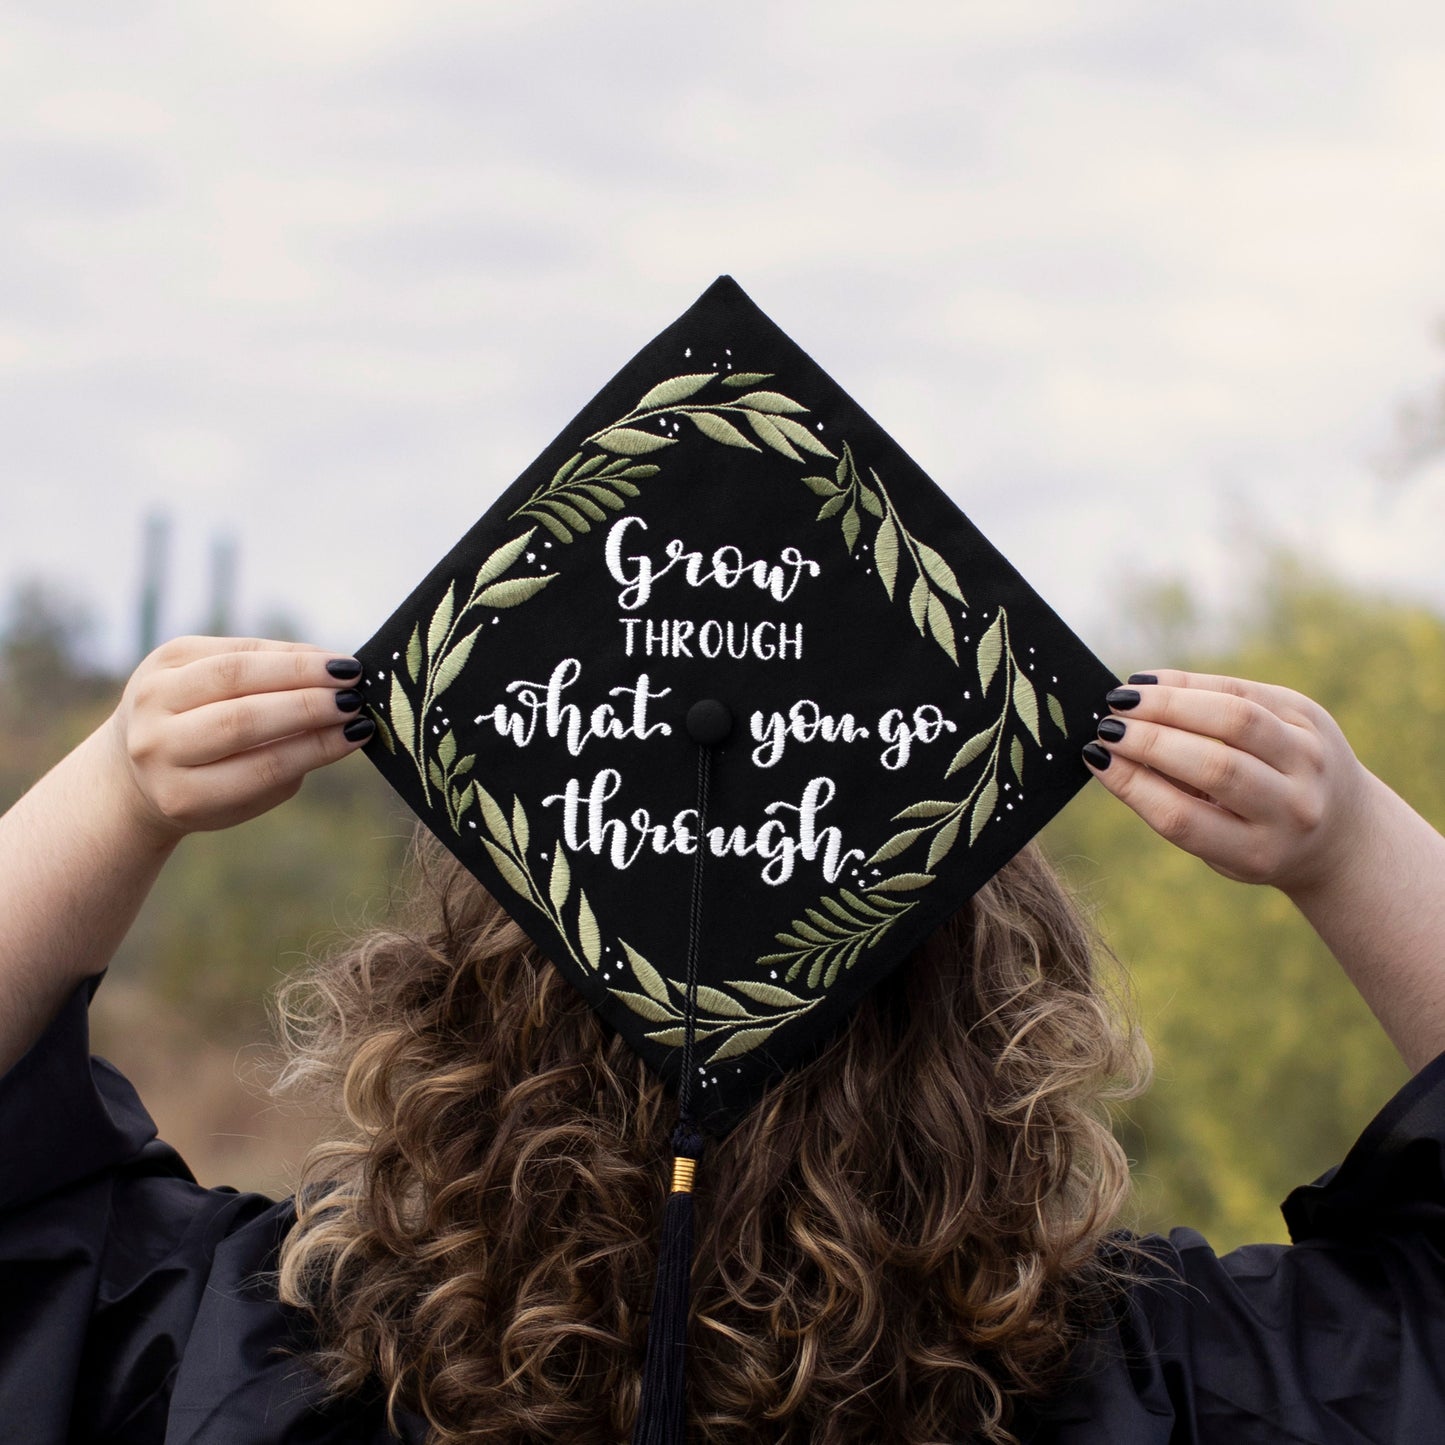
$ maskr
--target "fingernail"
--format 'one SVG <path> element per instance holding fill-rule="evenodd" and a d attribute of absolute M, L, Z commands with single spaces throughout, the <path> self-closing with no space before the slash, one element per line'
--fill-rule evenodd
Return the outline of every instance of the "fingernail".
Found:
<path fill-rule="evenodd" d="M 362 666 L 358 659 L 350 658 L 336 658 L 328 661 L 326 665 L 327 670 L 330 675 L 340 680 L 351 680 L 361 676 Z"/>
<path fill-rule="evenodd" d="M 1091 741 L 1083 746 L 1082 754 L 1086 762 L 1098 770 L 1105 770 L 1109 765 L 1111 757 L 1109 752 L 1099 744 Z"/>
<path fill-rule="evenodd" d="M 1127 682 L 1134 684 L 1157 684 L 1158 680 L 1157 676 L 1151 673 L 1134 673 L 1129 675 Z"/>
<path fill-rule="evenodd" d="M 337 708 L 345 713 L 355 713 L 362 707 L 364 699 L 361 694 L 352 688 L 334 694 Z"/>
<path fill-rule="evenodd" d="M 1130 688 L 1120 688 L 1109 691 L 1106 695 L 1105 700 L 1108 705 L 1122 710 L 1134 708 L 1141 701 L 1141 695 L 1137 690 Z"/>
<path fill-rule="evenodd" d="M 368 738 L 375 732 L 375 721 L 367 716 L 353 719 L 344 725 L 343 733 L 347 740 L 356 741 Z"/>
<path fill-rule="evenodd" d="M 1099 737 L 1111 742 L 1118 742 L 1124 737 L 1126 730 L 1125 721 L 1110 717 L 1100 721 L 1097 728 L 1097 733 Z"/>

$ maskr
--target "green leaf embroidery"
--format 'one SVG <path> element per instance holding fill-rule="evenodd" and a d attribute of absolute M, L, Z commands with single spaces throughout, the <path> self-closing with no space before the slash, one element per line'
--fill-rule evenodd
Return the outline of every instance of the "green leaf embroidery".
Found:
<path fill-rule="evenodd" d="M 444 790 L 444 780 L 443 775 L 435 759 L 428 759 L 427 768 L 429 778 L 433 787 L 439 791 Z"/>
<path fill-rule="evenodd" d="M 868 860 L 867 866 L 872 866 L 895 857 L 915 841 L 925 830 L 921 827 L 900 831 L 879 847 Z"/>
<path fill-rule="evenodd" d="M 1067 729 L 1063 712 L 1061 705 L 1057 697 L 1050 693 L 1046 695 L 1047 710 L 1052 720 L 1061 733 L 1067 736 Z"/>
<path fill-rule="evenodd" d="M 413 708 L 402 686 L 400 677 L 393 671 L 389 700 L 388 711 L 399 742 L 413 758 L 417 757 L 415 742 L 416 727 Z"/>
<path fill-rule="evenodd" d="M 880 880 L 869 885 L 869 892 L 891 892 L 912 891 L 925 887 L 934 881 L 934 875 L 927 873 L 904 873 Z"/>
<path fill-rule="evenodd" d="M 924 634 L 928 602 L 931 594 L 924 577 L 920 574 L 916 580 L 911 591 L 909 601 L 910 612 L 920 635 Z"/>
<path fill-rule="evenodd" d="M 1018 713 L 1036 742 L 1040 742 L 1039 722 L 1037 698 L 1033 685 L 1021 670 L 1015 668 L 1014 681 L 1014 704 Z"/>
<path fill-rule="evenodd" d="M 584 483 L 579 486 L 578 490 L 595 501 L 612 511 L 620 510 L 626 505 L 625 500 L 619 493 L 600 483 Z"/>
<path fill-rule="evenodd" d="M 627 990 L 613 989 L 612 996 L 622 1002 L 633 1012 L 643 1018 L 655 1023 L 667 1023 L 679 1017 L 678 1010 L 661 1004 L 653 998 Z"/>
<path fill-rule="evenodd" d="M 662 977 L 650 963 L 623 940 L 619 940 L 634 976 L 645 991 L 654 999 L 662 1003 L 668 1003 L 669 999 L 666 985 Z"/>
<path fill-rule="evenodd" d="M 814 455 L 831 459 L 835 455 L 814 432 L 801 424 L 788 418 L 779 416 L 774 419 L 777 427 L 793 444 Z"/>
<path fill-rule="evenodd" d="M 532 891 L 527 878 L 512 858 L 501 848 L 488 839 L 483 839 L 484 846 L 506 883 L 521 897 L 531 899 Z"/>
<path fill-rule="evenodd" d="M 422 653 L 419 628 L 419 621 L 414 627 L 412 634 L 407 646 L 405 657 L 407 671 L 413 684 L 417 683 L 422 663 Z"/>
<path fill-rule="evenodd" d="M 673 444 L 675 439 L 652 432 L 628 427 L 614 427 L 596 438 L 597 444 L 608 451 L 627 456 L 639 456 L 659 450 Z"/>
<path fill-rule="evenodd" d="M 474 595 L 489 583 L 506 572 L 522 554 L 537 530 L 533 526 L 520 536 L 504 544 L 491 553 L 478 571 L 473 588 Z"/>
<path fill-rule="evenodd" d="M 554 849 L 548 888 L 549 896 L 554 909 L 560 912 L 569 894 L 571 881 L 570 867 L 559 839 Z"/>
<path fill-rule="evenodd" d="M 961 824 L 961 817 L 953 817 L 937 833 L 931 845 L 925 866 L 928 871 L 933 872 L 939 863 L 952 849 L 957 839 Z"/>
<path fill-rule="evenodd" d="M 455 737 L 453 731 L 449 729 L 442 737 L 438 746 L 438 757 L 443 769 L 448 769 L 455 759 L 457 750 Z"/>
<path fill-rule="evenodd" d="M 851 555 L 858 538 L 860 527 L 860 520 L 856 507 L 850 506 L 844 514 L 842 522 L 842 530 L 848 553 Z"/>
<path fill-rule="evenodd" d="M 536 517 L 554 537 L 565 544 L 572 542 L 572 532 L 554 517 L 543 511 L 539 511 L 533 508 L 527 508 L 528 514 Z"/>
<path fill-rule="evenodd" d="M 970 827 L 970 847 L 975 843 L 984 826 L 992 815 L 996 805 L 998 794 L 998 786 L 996 777 L 990 776 L 981 790 L 973 810 Z"/>
<path fill-rule="evenodd" d="M 490 793 L 479 783 L 474 782 L 485 825 L 493 838 L 500 842 L 513 845 L 512 837 L 505 814 Z"/>
<path fill-rule="evenodd" d="M 740 1030 L 722 1043 L 709 1057 L 709 1062 L 717 1063 L 750 1051 L 770 1037 L 777 1025 L 775 1024 L 761 1028 Z"/>
<path fill-rule="evenodd" d="M 530 838 L 529 822 L 520 797 L 514 795 L 512 815 L 512 831 L 517 850 L 521 854 L 525 854 L 529 848 Z"/>
<path fill-rule="evenodd" d="M 687 413 L 697 429 L 712 440 L 732 446 L 758 451 L 758 447 L 744 436 L 732 423 L 721 417 L 709 412 Z"/>
<path fill-rule="evenodd" d="M 389 753 L 396 755 L 396 742 L 392 730 L 378 710 L 374 707 L 368 706 L 366 710 L 376 725 L 377 735 Z"/>
<path fill-rule="evenodd" d="M 433 699 L 438 698 L 455 680 L 465 666 L 483 624 L 479 625 L 465 636 L 446 656 L 437 672 L 432 691 Z M 509 585 L 503 583 L 495 585 L 502 586 Z"/>
<path fill-rule="evenodd" d="M 445 595 L 433 613 L 427 636 L 426 651 L 428 657 L 435 655 L 447 633 L 452 620 L 455 603 L 455 581 L 449 585 Z"/>
<path fill-rule="evenodd" d="M 1001 627 L 1003 614 L 1000 610 L 978 644 L 977 657 L 981 689 L 986 693 L 998 666 L 1002 653 Z"/>
<path fill-rule="evenodd" d="M 781 431 L 772 418 L 766 415 L 749 411 L 745 413 L 747 420 L 758 437 L 771 448 L 791 460 L 800 461 L 801 457 Z"/>
<path fill-rule="evenodd" d="M 821 521 L 830 518 L 840 512 L 848 502 L 848 494 L 844 491 L 840 491 L 825 501 L 817 514 L 817 520 Z"/>
<path fill-rule="evenodd" d="M 721 1017 L 744 1019 L 750 1017 L 748 1010 L 736 1000 L 716 989 L 699 983 L 697 990 L 697 998 L 700 1009 Z"/>
<path fill-rule="evenodd" d="M 685 400 L 699 391 L 717 376 L 715 371 L 682 375 L 668 379 L 652 387 L 638 402 L 634 410 L 660 409 Z"/>
<path fill-rule="evenodd" d="M 898 533 L 891 516 L 885 516 L 877 531 L 873 546 L 875 564 L 889 601 L 893 600 L 898 560 Z"/>
<path fill-rule="evenodd" d="M 959 749 L 946 772 L 945 777 L 950 776 L 976 759 L 990 742 L 1000 724 L 996 722 L 966 741 Z"/>
<path fill-rule="evenodd" d="M 553 494 L 539 499 L 528 507 L 528 514 L 545 519 L 548 513 L 554 514 L 565 525 L 573 530 L 584 534 L 590 531 L 590 522 L 586 516 L 568 501 Z"/>
<path fill-rule="evenodd" d="M 760 390 L 751 392 L 740 398 L 741 404 L 753 410 L 778 414 L 805 414 L 808 409 L 792 399 L 775 391 Z"/>
<path fill-rule="evenodd" d="M 917 545 L 920 558 L 927 573 L 936 586 L 960 603 L 966 603 L 953 569 L 939 553 L 927 544 L 920 541 Z"/>
<path fill-rule="evenodd" d="M 875 517 L 881 519 L 884 515 L 884 509 L 878 494 L 864 484 L 859 486 L 859 496 L 865 510 Z"/>
<path fill-rule="evenodd" d="M 738 389 L 753 386 L 771 378 L 773 373 L 740 372 L 724 376 L 722 384 L 730 388 Z"/>
<path fill-rule="evenodd" d="M 828 478 L 816 475 L 802 477 L 803 483 L 817 495 L 824 497 L 833 497 L 839 494 L 841 489 Z"/>
<path fill-rule="evenodd" d="M 924 800 L 903 809 L 893 816 L 895 821 L 916 818 L 936 818 L 950 813 L 956 805 L 950 802 L 938 800 Z"/>
<path fill-rule="evenodd" d="M 800 996 L 775 985 L 744 980 L 729 980 L 726 985 L 754 1001 L 778 1008 L 789 1008 L 801 1006 L 807 1001 Z"/>
<path fill-rule="evenodd" d="M 483 591 L 478 598 L 479 605 L 500 609 L 510 608 L 528 600 L 550 583 L 558 574 L 550 573 L 535 576 L 515 578 L 494 583 Z"/>
<path fill-rule="evenodd" d="M 584 956 L 594 970 L 600 967 L 601 957 L 601 940 L 599 926 L 584 890 L 579 888 L 579 898 L 577 928 L 579 940 Z"/>
<path fill-rule="evenodd" d="M 929 593 L 927 607 L 927 618 L 929 627 L 935 639 L 952 660 L 957 663 L 954 632 L 953 627 L 945 606 L 937 594 Z"/>
<path fill-rule="evenodd" d="M 1010 753 L 1010 763 L 1016 780 L 1022 787 L 1023 779 L 1022 773 L 1023 761 L 1023 750 L 1021 741 L 1018 737 L 1014 737 L 1011 742 Z"/>

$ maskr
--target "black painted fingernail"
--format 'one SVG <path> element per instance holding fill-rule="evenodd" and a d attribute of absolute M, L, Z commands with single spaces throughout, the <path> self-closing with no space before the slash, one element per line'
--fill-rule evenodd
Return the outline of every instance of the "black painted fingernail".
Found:
<path fill-rule="evenodd" d="M 1099 737 L 1111 742 L 1117 742 L 1124 737 L 1126 730 L 1126 725 L 1124 721 L 1110 716 L 1100 721 L 1097 728 L 1097 733 Z"/>
<path fill-rule="evenodd" d="M 1132 684 L 1158 684 L 1158 678 L 1156 675 L 1149 673 L 1134 673 L 1129 675 L 1127 681 Z"/>
<path fill-rule="evenodd" d="M 1091 741 L 1083 746 L 1082 751 L 1083 756 L 1087 763 L 1100 770 L 1106 769 L 1109 765 L 1111 757 L 1110 753 L 1098 743 Z"/>
<path fill-rule="evenodd" d="M 1120 688 L 1109 691 L 1106 695 L 1105 700 L 1108 705 L 1123 710 L 1135 707 L 1141 701 L 1141 695 L 1137 690 L 1130 688 Z"/>
<path fill-rule="evenodd" d="M 346 723 L 343 729 L 343 733 L 347 740 L 352 741 L 362 740 L 368 738 L 374 733 L 376 725 L 373 719 L 366 717 L 358 717 Z"/>
<path fill-rule="evenodd" d="M 348 689 L 335 694 L 335 700 L 337 708 L 345 713 L 355 713 L 361 708 L 364 700 L 360 692 L 353 689 Z"/>
<path fill-rule="evenodd" d="M 330 675 L 340 680 L 351 680 L 361 676 L 362 666 L 359 660 L 338 658 L 329 660 L 325 666 Z"/>

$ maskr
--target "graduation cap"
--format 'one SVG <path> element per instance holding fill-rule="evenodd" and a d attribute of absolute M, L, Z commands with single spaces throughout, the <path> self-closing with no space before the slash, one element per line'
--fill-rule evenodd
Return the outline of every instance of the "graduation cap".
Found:
<path fill-rule="evenodd" d="M 1080 754 L 1115 678 L 943 492 L 829 377 L 725 276 L 618 372 L 426 577 L 359 653 L 368 712 L 378 726 L 366 754 L 429 828 L 480 879 L 595 1010 L 677 1091 L 680 1116 L 636 1441 L 680 1439 L 693 1174 L 705 1134 L 723 1134 L 781 1074 L 813 1057 L 858 1002 L 1040 830 L 1089 778 Z"/>

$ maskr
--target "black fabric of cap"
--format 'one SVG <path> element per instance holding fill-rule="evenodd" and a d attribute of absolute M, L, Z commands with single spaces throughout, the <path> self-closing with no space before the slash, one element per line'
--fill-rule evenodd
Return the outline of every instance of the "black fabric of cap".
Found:
<path fill-rule="evenodd" d="M 714 1134 L 728 1128 L 778 1074 L 813 1055 L 861 997 L 1028 841 L 1088 780 L 1079 754 L 1116 679 L 944 493 L 730 278 L 722 278 L 612 379 L 431 572 L 360 652 L 361 689 L 379 729 L 366 752 L 405 800 L 493 893 L 597 1011 L 660 1073 L 676 1083 L 682 1050 L 689 929 L 698 948 L 694 1113 Z M 709 753 L 701 897 L 694 898 L 700 754 Z"/>

